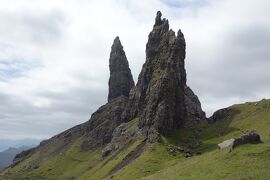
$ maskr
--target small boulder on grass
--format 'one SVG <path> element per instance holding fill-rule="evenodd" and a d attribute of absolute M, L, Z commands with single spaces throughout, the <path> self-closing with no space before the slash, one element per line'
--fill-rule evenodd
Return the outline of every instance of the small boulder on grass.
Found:
<path fill-rule="evenodd" d="M 260 135 L 254 130 L 250 131 L 241 136 L 242 137 L 237 138 L 233 138 L 222 142 L 223 143 L 218 144 L 218 147 L 219 149 L 230 148 L 230 150 L 231 150 L 240 145 L 245 144 L 251 143 L 252 144 L 260 143 L 261 141 Z"/>
<path fill-rule="evenodd" d="M 228 148 L 229 146 L 229 148 L 233 147 L 233 142 L 234 144 L 235 139 L 228 139 L 230 140 L 226 140 L 219 144 L 218 143 L 218 148 L 221 149 Z"/>
<path fill-rule="evenodd" d="M 251 131 L 243 135 L 239 138 L 237 138 L 234 140 L 232 148 L 236 148 L 234 147 L 244 144 L 252 143 L 251 144 L 261 143 L 261 139 L 259 134 L 255 132 L 257 131 L 254 130 L 252 131 Z"/>

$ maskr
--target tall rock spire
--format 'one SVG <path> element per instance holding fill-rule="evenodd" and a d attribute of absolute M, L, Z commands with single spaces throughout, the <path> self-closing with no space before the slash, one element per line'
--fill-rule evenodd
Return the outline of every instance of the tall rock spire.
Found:
<path fill-rule="evenodd" d="M 110 73 L 109 86 L 109 90 L 108 101 L 112 101 L 111 100 L 120 96 L 123 95 L 128 97 L 129 95 L 130 90 L 134 85 L 134 83 L 130 68 L 129 69 L 129 64 L 124 51 L 122 45 L 118 36 L 114 39 L 114 41 L 111 50 L 109 62 Z"/>
<path fill-rule="evenodd" d="M 186 84 L 186 72 L 184 67 L 185 51 L 186 46 L 184 37 L 180 29 L 176 36 L 174 31 L 169 30 L 169 23 L 167 19 L 161 19 L 161 12 L 158 11 L 156 17 L 154 26 L 148 37 L 148 41 L 146 47 L 146 61 L 140 74 L 137 85 L 130 94 L 129 101 L 127 107 L 122 116 L 123 120 L 126 121 L 130 120 L 135 117 L 139 116 L 140 119 L 139 124 L 140 128 L 148 129 L 147 132 L 154 130 L 167 135 L 172 130 L 178 128 L 184 123 L 185 115 L 184 88 Z"/>

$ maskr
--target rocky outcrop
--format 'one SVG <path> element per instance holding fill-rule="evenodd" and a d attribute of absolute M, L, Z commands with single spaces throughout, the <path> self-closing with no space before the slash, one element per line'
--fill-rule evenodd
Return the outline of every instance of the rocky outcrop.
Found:
<path fill-rule="evenodd" d="M 138 127 L 138 119 L 135 119 L 131 121 L 126 123 L 123 123 L 116 128 L 115 129 L 113 133 L 113 137 L 111 141 L 102 151 L 102 157 L 106 157 L 108 155 L 113 151 L 122 149 L 129 144 L 130 144 L 135 141 L 141 139 L 143 139 L 143 137 L 140 133 L 140 131 Z"/>
<path fill-rule="evenodd" d="M 213 113 L 213 115 L 208 119 L 210 123 L 211 122 L 215 122 L 219 120 L 227 117 L 232 111 L 232 109 L 230 108 L 224 108 L 222 109 L 221 109 Z"/>
<path fill-rule="evenodd" d="M 11 165 L 11 167 L 14 167 L 15 166 L 22 161 L 28 156 L 32 153 L 35 148 L 30 148 L 32 149 L 25 150 L 18 154 L 14 157 L 13 162 Z"/>
<path fill-rule="evenodd" d="M 110 142 L 111 141 L 113 132 L 115 128 L 121 124 L 121 116 L 124 109 L 126 105 L 128 98 L 124 96 L 120 96 L 120 97 L 114 99 L 109 102 L 105 105 L 100 107 L 95 113 L 93 113 L 90 119 L 87 124 L 86 133 L 86 140 L 82 143 L 81 148 L 82 151 L 85 151 L 94 148 L 102 146 Z"/>
<path fill-rule="evenodd" d="M 109 87 L 108 101 L 110 101 L 122 95 L 127 96 L 128 98 L 130 90 L 134 85 L 134 83 L 130 68 L 124 51 L 120 41 L 119 37 L 116 37 L 111 48 L 109 63 L 110 72 Z"/>
<path fill-rule="evenodd" d="M 110 72 L 109 85 L 108 103 L 100 108 L 94 113 L 92 115 L 88 123 L 86 131 L 86 139 L 81 146 L 81 150 L 84 151 L 107 144 L 111 141 L 114 129 L 122 123 L 121 118 L 122 113 L 127 103 L 130 90 L 134 85 L 133 79 L 126 56 L 121 43 L 119 37 L 116 37 L 111 48 L 109 63 Z"/>
<path fill-rule="evenodd" d="M 189 88 L 186 94 L 185 92 L 186 82 L 186 74 L 184 62 L 186 53 L 185 51 L 186 45 L 183 33 L 179 29 L 177 36 L 173 30 L 169 30 L 169 23 L 167 19 L 161 19 L 161 12 L 157 12 L 154 26 L 148 37 L 148 41 L 146 47 L 146 61 L 139 76 L 138 82 L 135 88 L 131 90 L 127 107 L 122 116 L 123 121 L 129 121 L 136 117 L 140 117 L 139 127 L 146 130 L 147 133 L 156 131 L 163 134 L 168 134 L 174 129 L 180 128 L 188 114 L 187 111 L 197 117 L 205 117 L 204 113 L 201 110 L 199 100 Z M 188 99 L 185 101 L 185 96 Z"/>
<path fill-rule="evenodd" d="M 228 119 L 232 119 L 232 117 L 241 112 L 239 111 L 241 110 L 238 110 L 234 108 L 228 107 L 229 108 L 225 108 L 215 111 L 217 112 L 214 112 L 212 116 L 208 118 L 208 122 L 210 123 L 214 123 L 221 120 Z"/>
<path fill-rule="evenodd" d="M 206 120 L 206 116 L 204 111 L 202 109 L 201 104 L 198 97 L 197 97 L 191 89 L 190 87 L 186 86 L 184 90 L 185 92 L 185 102 L 186 110 L 188 117 L 189 117 L 193 120 L 197 121 L 198 122 Z"/>

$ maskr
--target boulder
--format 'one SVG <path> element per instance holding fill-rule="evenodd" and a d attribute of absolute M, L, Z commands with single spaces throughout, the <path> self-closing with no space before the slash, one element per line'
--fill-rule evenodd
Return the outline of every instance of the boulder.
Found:
<path fill-rule="evenodd" d="M 240 137 L 239 138 L 235 138 L 227 140 L 219 144 L 218 143 L 218 147 L 219 149 L 230 148 L 230 150 L 231 150 L 236 147 L 240 145 L 245 144 L 252 143 L 250 144 L 259 143 L 261 142 L 260 135 L 253 130 L 254 131 L 251 131 L 247 133 L 246 133 Z"/>
<path fill-rule="evenodd" d="M 260 143 L 261 141 L 260 135 L 254 131 L 251 131 L 243 135 L 239 138 L 237 138 L 234 140 L 232 148 L 234 148 L 240 145 L 245 144 L 251 143 L 252 144 Z"/>
<path fill-rule="evenodd" d="M 113 145 L 111 144 L 107 145 L 103 150 L 102 148 L 101 155 L 102 153 L 102 158 L 103 158 L 107 156 L 115 149 Z"/>
<path fill-rule="evenodd" d="M 218 143 L 218 148 L 221 149 L 228 148 L 232 148 L 233 146 L 233 142 L 234 144 L 235 139 L 228 139 L 230 140 L 226 140 L 219 144 Z"/>

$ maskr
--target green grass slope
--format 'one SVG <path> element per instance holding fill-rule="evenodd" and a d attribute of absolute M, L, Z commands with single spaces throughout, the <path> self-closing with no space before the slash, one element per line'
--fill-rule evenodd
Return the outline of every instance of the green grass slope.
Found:
<path fill-rule="evenodd" d="M 267 180 L 270 179 L 270 142 L 269 138 L 270 132 L 270 100 L 263 100 L 259 102 L 235 105 L 231 107 L 229 107 L 237 112 L 232 116 L 228 116 L 220 120 L 214 124 L 204 125 L 202 133 L 203 143 L 202 148 L 203 154 L 190 158 L 180 160 L 175 165 L 167 167 L 164 169 L 154 174 L 144 178 L 145 179 L 234 179 L 263 179 Z M 263 143 L 259 144 L 249 144 L 240 146 L 236 148 L 230 153 L 228 149 L 220 150 L 216 149 L 217 144 L 223 141 L 231 138 L 240 136 L 245 131 L 255 129 L 261 136 Z"/>
<path fill-rule="evenodd" d="M 143 142 L 142 138 L 133 142 L 120 151 L 116 152 L 105 158 L 101 158 L 101 148 L 86 152 L 80 152 L 80 144 L 84 141 L 84 136 L 82 136 L 60 151 L 50 146 L 45 154 L 36 153 L 13 168 L 8 168 L 0 174 L 0 179 L 75 179 L 118 179 L 156 179 L 241 179 L 270 179 L 270 141 L 269 137 L 270 133 L 270 100 L 263 100 L 258 102 L 235 105 L 230 107 L 235 113 L 227 116 L 212 124 L 206 124 L 197 125 L 190 122 L 185 124 L 184 128 L 173 133 L 168 137 L 162 137 L 162 142 L 157 143 L 145 146 L 141 155 L 130 162 L 127 166 L 118 169 L 138 148 Z M 237 147 L 231 152 L 227 149 L 217 150 L 217 144 L 223 141 L 231 138 L 241 136 L 245 131 L 255 129 L 261 136 L 263 143 L 257 144 L 248 144 Z M 185 158 L 181 153 L 171 153 L 167 148 L 174 145 L 183 147 L 192 148 L 199 153 L 189 158 Z M 137 123 L 137 119 L 126 124 L 126 127 L 132 126 Z M 198 139 L 201 139 L 200 146 L 192 147 Z M 34 164 L 39 161 L 38 165 L 28 169 L 29 164 Z"/>
<path fill-rule="evenodd" d="M 45 150 L 38 151 L 33 154 L 28 158 L 12 168 L 8 168 L 0 173 L 0 179 L 11 179 L 18 180 L 31 179 L 35 180 L 40 179 L 49 180 L 74 179 L 74 178 L 83 180 L 88 179 L 95 180 L 101 179 L 109 175 L 113 171 L 115 167 L 119 164 L 134 151 L 137 147 L 143 143 L 143 139 L 138 138 L 137 140 L 130 143 L 124 148 L 117 152 L 112 153 L 111 155 L 105 158 L 101 158 L 101 147 L 91 150 L 92 151 L 83 152 L 80 150 L 80 146 L 85 139 L 84 134 L 78 138 L 74 140 L 70 143 L 66 144 L 60 141 L 47 146 Z M 131 128 L 137 124 L 139 120 L 135 119 L 125 124 L 127 129 Z"/>
<path fill-rule="evenodd" d="M 235 113 L 220 120 L 213 124 L 203 124 L 199 129 L 199 135 L 202 140 L 202 144 L 199 150 L 203 153 L 200 155 L 196 155 L 190 158 L 185 158 L 181 156 L 174 156 L 168 153 L 166 149 L 167 144 L 170 143 L 177 144 L 177 141 L 181 141 L 188 138 L 192 139 L 195 134 L 190 131 L 192 124 L 184 129 L 176 135 L 174 134 L 161 143 L 155 144 L 154 147 L 154 151 L 146 152 L 127 167 L 114 175 L 115 179 L 170 179 L 266 179 L 266 180 L 270 179 L 270 141 L 269 137 L 270 133 L 270 100 L 263 100 L 258 102 L 235 105 L 230 107 Z M 256 129 L 261 136 L 263 143 L 259 144 L 249 144 L 240 146 L 236 148 L 230 153 L 228 149 L 218 150 L 217 148 L 217 144 L 225 140 L 235 137 L 240 137 L 245 131 Z"/>

